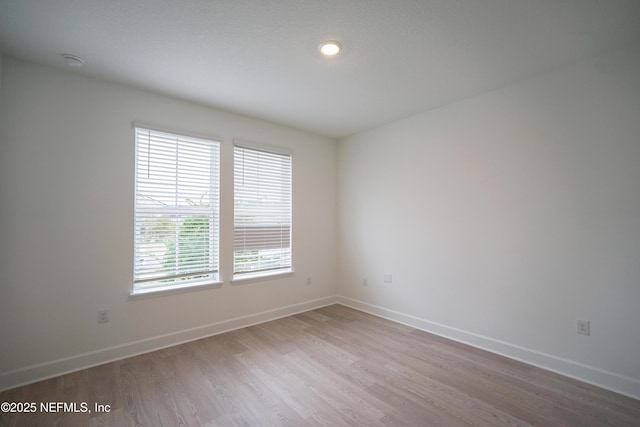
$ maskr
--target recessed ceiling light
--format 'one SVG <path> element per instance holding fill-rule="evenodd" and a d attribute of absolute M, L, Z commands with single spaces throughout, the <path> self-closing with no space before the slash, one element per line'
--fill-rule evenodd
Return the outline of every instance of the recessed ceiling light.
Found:
<path fill-rule="evenodd" d="M 336 41 L 331 40 L 323 42 L 320 46 L 320 50 L 323 55 L 328 56 L 335 56 L 341 51 L 342 47 L 340 43 Z"/>
<path fill-rule="evenodd" d="M 62 54 L 63 59 L 66 65 L 71 66 L 69 67 L 79 68 L 83 66 L 84 62 L 84 60 L 74 55 L 68 54 Z"/>

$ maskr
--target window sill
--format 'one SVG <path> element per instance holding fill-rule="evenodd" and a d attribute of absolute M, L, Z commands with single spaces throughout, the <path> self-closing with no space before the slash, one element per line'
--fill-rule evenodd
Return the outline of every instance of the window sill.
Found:
<path fill-rule="evenodd" d="M 239 275 L 233 278 L 231 282 L 232 285 L 237 285 L 255 282 L 261 281 L 272 280 L 284 277 L 293 276 L 294 272 L 293 270 L 282 270 L 277 272 L 267 273 L 248 273 Z"/>
<path fill-rule="evenodd" d="M 134 299 L 147 297 L 162 296 L 197 291 L 208 289 L 212 289 L 221 287 L 223 283 L 222 281 L 215 281 L 211 282 L 196 283 L 187 285 L 173 285 L 154 288 L 134 290 L 130 292 L 130 298 L 134 298 Z"/>

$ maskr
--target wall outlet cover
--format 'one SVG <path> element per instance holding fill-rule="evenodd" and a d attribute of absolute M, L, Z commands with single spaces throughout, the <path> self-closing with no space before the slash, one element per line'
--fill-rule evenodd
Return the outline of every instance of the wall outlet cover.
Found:
<path fill-rule="evenodd" d="M 587 320 L 577 320 L 577 327 L 576 332 L 577 334 L 589 336 L 590 334 L 590 322 Z"/>

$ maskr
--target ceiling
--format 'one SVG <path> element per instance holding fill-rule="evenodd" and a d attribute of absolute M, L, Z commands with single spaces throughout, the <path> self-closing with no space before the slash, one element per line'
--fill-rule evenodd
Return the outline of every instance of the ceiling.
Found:
<path fill-rule="evenodd" d="M 60 54 L 69 53 L 82 57 L 86 64 L 75 72 L 124 83 L 335 138 L 339 138 L 407 116 L 506 85 L 610 50 L 640 44 L 640 0 L 0 0 L 0 51 L 7 55 L 55 67 L 66 67 Z M 344 48 L 339 57 L 323 58 L 317 47 L 326 39 L 340 40 Z"/>

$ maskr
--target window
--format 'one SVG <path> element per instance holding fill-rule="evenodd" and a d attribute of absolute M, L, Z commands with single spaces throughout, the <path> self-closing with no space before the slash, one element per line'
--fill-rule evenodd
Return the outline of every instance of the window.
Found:
<path fill-rule="evenodd" d="M 234 278 L 255 277 L 291 271 L 291 155 L 282 154 L 236 145 L 234 149 L 234 258 L 233 267 Z"/>
<path fill-rule="evenodd" d="M 135 149 L 136 153 L 135 180 L 134 293 L 152 290 L 167 289 L 216 282 L 218 278 L 218 225 L 219 173 L 219 142 L 135 127 Z"/>

